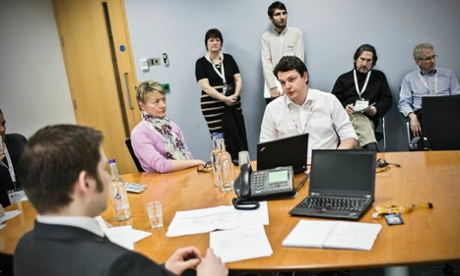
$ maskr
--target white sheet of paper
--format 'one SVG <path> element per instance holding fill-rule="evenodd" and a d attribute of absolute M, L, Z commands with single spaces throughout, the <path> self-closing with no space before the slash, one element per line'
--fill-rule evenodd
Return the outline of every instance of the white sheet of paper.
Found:
<path fill-rule="evenodd" d="M 256 225 L 258 226 L 247 228 L 221 231 L 217 231 L 210 233 L 210 246 L 214 251 L 215 254 L 221 258 L 224 263 L 232 262 L 242 260 L 269 256 L 273 254 L 273 252 L 268 239 L 263 225 Z"/>
<path fill-rule="evenodd" d="M 109 228 L 106 223 L 106 221 L 100 216 L 95 217 L 95 218 L 99 224 L 101 229 L 106 235 L 109 239 L 111 241 L 115 243 L 128 249 L 133 250 L 134 248 L 134 243 L 152 234 L 149 232 L 134 229 L 129 224 L 128 226 L 114 227 Z"/>
<path fill-rule="evenodd" d="M 18 210 L 14 210 L 12 211 L 6 211 L 4 216 L 0 217 L 0 223 L 2 223 L 9 220 L 14 217 L 20 214 L 22 212 Z"/>
<path fill-rule="evenodd" d="M 255 225 L 269 225 L 268 210 L 268 206 L 266 201 L 260 203 L 260 207 L 255 210 L 237 210 L 232 206 L 223 206 L 185 211 L 177 211 L 170 225 L 166 234 L 167 237 L 171 237 L 210 232 L 216 230 L 226 230 L 251 227 Z"/>
<path fill-rule="evenodd" d="M 134 249 L 133 237 L 133 233 L 132 228 L 129 224 L 128 226 L 124 226 L 108 228 L 104 231 L 105 235 L 109 238 L 109 240 L 127 249 L 132 250 Z"/>

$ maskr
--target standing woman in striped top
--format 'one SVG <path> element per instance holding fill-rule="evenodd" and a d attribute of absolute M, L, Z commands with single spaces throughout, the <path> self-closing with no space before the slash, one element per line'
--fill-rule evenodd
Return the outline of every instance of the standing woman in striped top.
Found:
<path fill-rule="evenodd" d="M 217 29 L 209 29 L 205 36 L 205 43 L 207 51 L 206 55 L 200 58 L 196 62 L 196 66 L 195 71 L 196 79 L 202 90 L 201 97 L 201 107 L 203 115 L 207 123 L 210 133 L 216 132 L 223 133 L 222 122 L 222 116 L 225 105 L 234 106 L 238 111 L 242 113 L 240 99 L 240 95 L 242 87 L 242 81 L 237 64 L 231 55 L 222 53 L 223 38 L 221 32 Z"/>

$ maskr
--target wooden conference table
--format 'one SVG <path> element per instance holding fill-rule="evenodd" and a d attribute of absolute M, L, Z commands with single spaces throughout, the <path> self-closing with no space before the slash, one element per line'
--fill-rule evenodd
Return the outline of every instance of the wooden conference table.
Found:
<path fill-rule="evenodd" d="M 379 153 L 377 157 L 384 157 L 388 162 L 401 164 L 401 168 L 391 166 L 391 170 L 376 174 L 376 200 L 373 206 L 384 206 L 391 205 L 408 206 L 416 202 L 433 202 L 434 209 L 422 208 L 403 214 L 404 225 L 388 226 L 384 218 L 372 219 L 373 209 L 369 210 L 360 221 L 381 224 L 383 227 L 371 251 L 340 250 L 284 247 L 280 244 L 300 219 L 306 218 L 288 216 L 288 212 L 308 194 L 308 181 L 295 199 L 277 200 L 268 202 L 270 224 L 265 229 L 273 250 L 272 256 L 228 263 L 228 268 L 236 270 L 272 271 L 295 270 L 321 270 L 328 269 L 363 268 L 460 261 L 460 151 L 431 151 L 429 152 L 401 152 Z M 144 206 L 147 201 L 162 200 L 165 226 L 169 226 L 176 211 L 211 207 L 231 204 L 234 193 L 222 193 L 214 187 L 212 173 L 198 173 L 193 167 L 187 170 L 168 174 L 138 173 L 123 175 L 124 181 L 148 184 L 147 190 L 140 194 L 129 194 L 132 213 L 132 218 L 123 224 L 132 224 L 133 228 L 151 232 L 151 235 L 135 244 L 135 250 L 160 263 L 164 262 L 177 248 L 192 245 L 197 246 L 203 253 L 209 246 L 209 233 L 169 238 L 165 236 L 166 229 L 153 230 L 150 226 Z M 12 205 L 6 210 L 22 209 L 22 213 L 8 222 L 5 228 L 0 231 L 0 251 L 12 254 L 18 241 L 23 234 L 32 229 L 36 214 L 27 200 L 18 204 Z M 110 205 L 101 216 L 114 226 L 123 225 L 114 221 Z M 302 178 L 302 174 L 295 177 L 295 185 Z"/>

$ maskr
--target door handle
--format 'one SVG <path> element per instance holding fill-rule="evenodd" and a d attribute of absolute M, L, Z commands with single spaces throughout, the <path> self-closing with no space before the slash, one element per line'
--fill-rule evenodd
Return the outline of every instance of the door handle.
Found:
<path fill-rule="evenodd" d="M 134 106 L 132 104 L 129 93 L 129 89 L 128 82 L 127 78 L 128 74 L 126 71 L 123 75 L 124 79 L 125 88 L 127 101 L 129 107 L 132 111 L 134 108 Z"/>

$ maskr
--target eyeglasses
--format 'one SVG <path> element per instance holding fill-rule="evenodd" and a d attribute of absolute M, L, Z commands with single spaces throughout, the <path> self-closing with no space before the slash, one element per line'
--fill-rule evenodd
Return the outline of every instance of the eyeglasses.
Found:
<path fill-rule="evenodd" d="M 213 168 L 211 164 L 209 163 L 204 164 L 206 165 L 201 165 L 197 166 L 197 172 L 207 173 L 211 173 L 213 170 Z"/>
<path fill-rule="evenodd" d="M 287 16 L 288 14 L 289 13 L 285 11 L 283 12 L 278 12 L 273 14 L 273 17 L 277 17 L 282 16 L 280 15 Z"/>
<path fill-rule="evenodd" d="M 439 56 L 435 55 L 432 55 L 434 56 L 431 56 L 423 58 L 418 58 L 421 60 L 427 61 L 434 60 Z"/>

